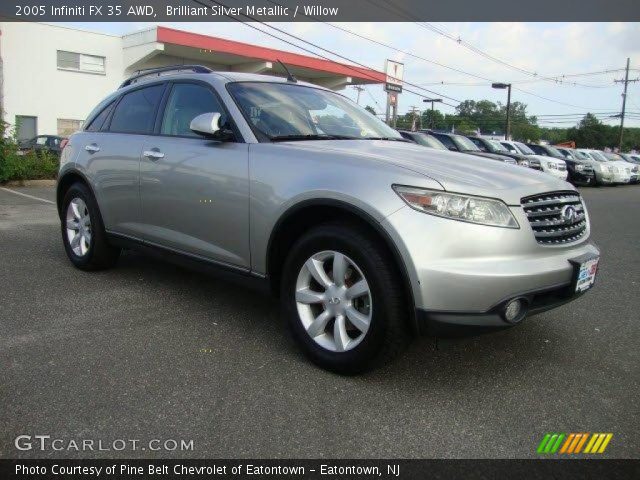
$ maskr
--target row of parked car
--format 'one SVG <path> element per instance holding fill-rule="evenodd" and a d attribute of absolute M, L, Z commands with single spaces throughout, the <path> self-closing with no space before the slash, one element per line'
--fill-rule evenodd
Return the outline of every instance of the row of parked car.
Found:
<path fill-rule="evenodd" d="M 497 140 L 476 136 L 468 136 L 452 133 L 437 132 L 430 130 L 412 131 L 400 130 L 399 133 L 406 139 L 426 147 L 475 155 L 542 171 L 560 179 L 567 180 L 575 185 L 608 185 L 640 183 L 640 154 L 620 154 L 590 149 L 577 149 L 502 140 Z"/>

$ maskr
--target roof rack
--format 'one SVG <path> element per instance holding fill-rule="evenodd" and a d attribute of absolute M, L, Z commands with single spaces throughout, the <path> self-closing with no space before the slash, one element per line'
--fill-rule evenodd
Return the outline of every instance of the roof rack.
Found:
<path fill-rule="evenodd" d="M 214 71 L 209 68 L 201 65 L 172 65 L 170 66 L 137 70 L 134 75 L 123 82 L 119 88 L 122 88 L 131 85 L 141 78 L 148 76 L 155 75 L 160 76 L 162 73 L 174 71 L 191 71 L 195 73 L 211 73 Z"/>

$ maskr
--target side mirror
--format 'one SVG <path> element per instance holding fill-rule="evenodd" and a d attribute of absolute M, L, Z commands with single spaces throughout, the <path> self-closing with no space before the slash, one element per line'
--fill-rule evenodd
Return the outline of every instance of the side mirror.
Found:
<path fill-rule="evenodd" d="M 220 124 L 221 114 L 216 112 L 212 112 L 208 113 L 204 113 L 194 118 L 190 123 L 190 129 L 195 133 L 207 136 L 212 136 L 220 131 Z"/>
<path fill-rule="evenodd" d="M 190 123 L 190 130 L 200 135 L 211 138 L 223 141 L 233 138 L 233 131 L 224 128 L 225 126 L 222 122 L 222 115 L 217 112 L 209 112 L 196 116 Z"/>
<path fill-rule="evenodd" d="M 457 151 L 458 151 L 456 147 L 450 147 L 452 146 L 448 147 L 448 150 L 456 152 Z"/>

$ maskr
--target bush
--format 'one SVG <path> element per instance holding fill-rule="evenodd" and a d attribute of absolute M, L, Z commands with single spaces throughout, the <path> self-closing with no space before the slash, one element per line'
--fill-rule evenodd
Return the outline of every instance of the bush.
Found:
<path fill-rule="evenodd" d="M 15 180 L 19 181 L 23 180 L 38 179 L 55 179 L 57 174 L 59 165 L 59 160 L 57 156 L 46 152 L 34 153 L 36 152 L 28 152 L 23 155 L 18 154 L 19 151 L 18 144 L 14 136 L 7 135 L 9 132 L 7 124 L 0 121 L 0 183 Z"/>

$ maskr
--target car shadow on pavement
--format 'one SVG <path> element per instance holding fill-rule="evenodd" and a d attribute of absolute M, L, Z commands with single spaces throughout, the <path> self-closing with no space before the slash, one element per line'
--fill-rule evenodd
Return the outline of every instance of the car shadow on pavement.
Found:
<path fill-rule="evenodd" d="M 118 276 L 143 285 L 148 293 L 163 296 L 164 319 L 174 310 L 178 321 L 194 329 L 192 335 L 202 338 L 205 345 L 207 337 L 219 335 L 215 331 L 219 326 L 224 328 L 226 338 L 242 339 L 234 348 L 243 348 L 242 344 L 260 344 L 258 351 L 251 348 L 238 356 L 253 364 L 250 357 L 253 353 L 268 357 L 270 361 L 304 369 L 308 375 L 333 375 L 312 365 L 295 346 L 280 315 L 278 302 L 269 296 L 237 284 L 133 252 L 125 251 L 115 269 L 105 274 Z M 391 364 L 357 377 L 344 377 L 347 382 L 371 381 L 382 376 L 386 378 L 384 384 L 389 387 L 399 382 L 389 382 L 389 376 L 396 377 L 404 388 L 429 383 L 433 387 L 471 378 L 476 380 L 516 371 L 525 375 L 528 368 L 536 368 L 536 364 L 543 356 L 548 359 L 553 347 L 550 343 L 548 327 L 541 325 L 540 320 L 549 317 L 549 313 L 527 319 L 520 325 L 509 329 L 457 338 L 418 337 L 413 340 L 406 351 Z"/>

